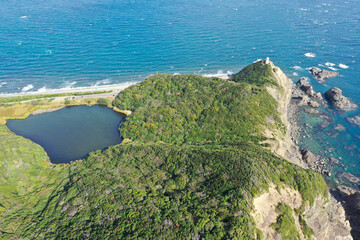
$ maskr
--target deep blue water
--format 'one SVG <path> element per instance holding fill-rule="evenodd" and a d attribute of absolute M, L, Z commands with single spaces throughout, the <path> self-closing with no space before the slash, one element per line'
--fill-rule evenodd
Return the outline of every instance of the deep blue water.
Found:
<path fill-rule="evenodd" d="M 80 0 L 76 1 L 64 0 L 0 0 L 0 92 L 20 92 L 24 90 L 34 91 L 57 88 L 87 86 L 98 84 L 109 84 L 139 81 L 149 74 L 157 72 L 207 74 L 230 71 L 235 72 L 259 58 L 268 57 L 295 81 L 301 76 L 309 76 L 306 68 L 328 62 L 334 63 L 341 75 L 328 81 L 323 85 L 312 81 L 317 91 L 325 92 L 330 87 L 337 86 L 342 88 L 344 94 L 360 105 L 360 0 L 322 0 L 316 1 L 302 0 L 288 1 L 282 0 L 244 1 L 222 0 L 175 0 L 171 1 L 159 0 L 154 1 L 144 0 Z M 334 113 L 335 120 L 346 125 L 347 131 L 327 141 L 325 135 L 321 139 L 333 146 L 354 144 L 359 150 L 360 142 L 355 136 L 360 135 L 359 128 L 349 125 L 344 119 L 347 115 L 338 115 Z M 358 151 L 339 150 L 344 162 L 353 164 L 351 171 L 360 175 L 360 155 Z M 313 140 L 322 147 L 314 148 L 315 153 L 325 147 L 321 141 Z M 317 57 L 310 58 L 303 54 L 313 52 Z M 340 68 L 339 64 L 348 65 L 347 69 Z M 347 114 L 356 115 L 358 111 Z"/>
<path fill-rule="evenodd" d="M 52 163 L 66 163 L 80 159 L 92 151 L 99 150 L 121 143 L 121 139 L 118 127 L 124 118 L 122 114 L 116 112 L 106 107 L 98 106 L 76 106 L 74 107 L 69 107 L 53 112 L 36 115 L 32 115 L 25 119 L 21 120 L 8 120 L 7 125 L 9 129 L 19 135 L 29 139 L 37 143 L 43 147 L 49 156 Z"/>

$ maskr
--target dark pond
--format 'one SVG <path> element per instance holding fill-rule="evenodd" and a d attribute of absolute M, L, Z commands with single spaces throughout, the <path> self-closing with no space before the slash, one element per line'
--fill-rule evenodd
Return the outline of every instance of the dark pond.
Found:
<path fill-rule="evenodd" d="M 119 125 L 123 120 L 125 116 L 106 107 L 98 106 L 76 106 L 74 107 L 69 107 L 53 112 L 36 115 L 31 115 L 27 118 L 22 120 L 8 120 L 7 125 L 9 129 L 18 135 L 25 137 L 42 146 L 49 156 L 52 163 L 67 163 L 71 161 L 80 159 L 90 152 L 96 150 L 101 150 L 109 146 L 115 145 L 120 143 L 121 139 L 118 128 Z"/>

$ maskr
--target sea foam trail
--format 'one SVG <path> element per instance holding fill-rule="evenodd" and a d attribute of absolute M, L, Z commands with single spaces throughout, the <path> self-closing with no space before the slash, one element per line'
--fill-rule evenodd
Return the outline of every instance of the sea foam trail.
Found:
<path fill-rule="evenodd" d="M 316 54 L 310 52 L 308 53 L 303 54 L 307 57 L 311 57 L 312 58 L 316 57 Z"/>
<path fill-rule="evenodd" d="M 330 62 L 326 62 L 325 65 L 328 66 L 332 67 L 336 65 L 336 64 Z"/>
<path fill-rule="evenodd" d="M 298 70 L 302 70 L 302 67 L 296 65 L 292 67 L 293 69 Z"/>
<path fill-rule="evenodd" d="M 28 85 L 24 87 L 23 87 L 21 91 L 24 92 L 26 92 L 34 88 L 35 87 L 31 84 Z"/>
<path fill-rule="evenodd" d="M 344 64 L 339 64 L 339 67 L 344 69 L 348 69 L 350 67 Z"/>

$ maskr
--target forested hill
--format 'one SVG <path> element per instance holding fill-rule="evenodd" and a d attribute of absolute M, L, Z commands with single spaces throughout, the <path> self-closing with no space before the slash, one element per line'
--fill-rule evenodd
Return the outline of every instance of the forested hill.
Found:
<path fill-rule="evenodd" d="M 264 128 L 285 130 L 277 111 L 277 103 L 266 90 L 266 86 L 272 85 L 281 90 L 275 80 L 272 67 L 261 61 L 251 65 L 231 79 L 207 78 L 195 75 L 177 75 L 159 74 L 153 75 L 121 92 L 113 103 L 116 108 L 133 111 L 119 128 L 125 142 L 106 150 L 90 153 L 86 159 L 62 166 L 59 174 L 59 165 L 50 177 L 55 184 L 44 186 L 49 190 L 41 198 L 26 202 L 19 212 L 4 205 L 0 225 L 3 238 L 56 239 L 203 239 L 259 239 L 263 237 L 250 214 L 253 209 L 253 199 L 273 184 L 279 189 L 286 186 L 299 191 L 304 201 L 301 208 L 293 213 L 300 218 L 305 204 L 313 204 L 315 197 L 327 195 L 327 187 L 321 176 L 309 170 L 305 170 L 278 157 L 262 146 Z M 280 219 L 275 228 L 279 232 L 291 228 L 294 223 Z M 287 231 L 287 239 L 296 239 L 300 236 L 295 227 L 295 231 Z M 9 197 L 6 201 L 25 197 L 18 193 Z M 312 229 L 303 232 L 310 238 Z M 24 148 L 18 158 L 27 155 Z M 310 229 L 303 220 L 302 229 Z M 26 168 L 17 168 L 19 174 Z M 6 183 L 10 179 L 5 179 L 0 184 Z"/>

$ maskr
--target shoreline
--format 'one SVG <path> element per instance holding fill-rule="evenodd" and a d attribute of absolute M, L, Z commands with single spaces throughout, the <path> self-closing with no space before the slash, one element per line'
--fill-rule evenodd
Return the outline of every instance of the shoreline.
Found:
<path fill-rule="evenodd" d="M 96 86 L 82 87 L 71 88 L 55 89 L 49 89 L 43 92 L 36 91 L 34 92 L 29 92 L 7 93 L 0 93 L 0 97 L 19 97 L 23 96 L 44 95 L 56 94 L 71 93 L 92 92 L 105 91 L 120 92 L 129 87 L 139 82 L 128 82 L 126 83 L 119 84 L 105 85 Z"/>

